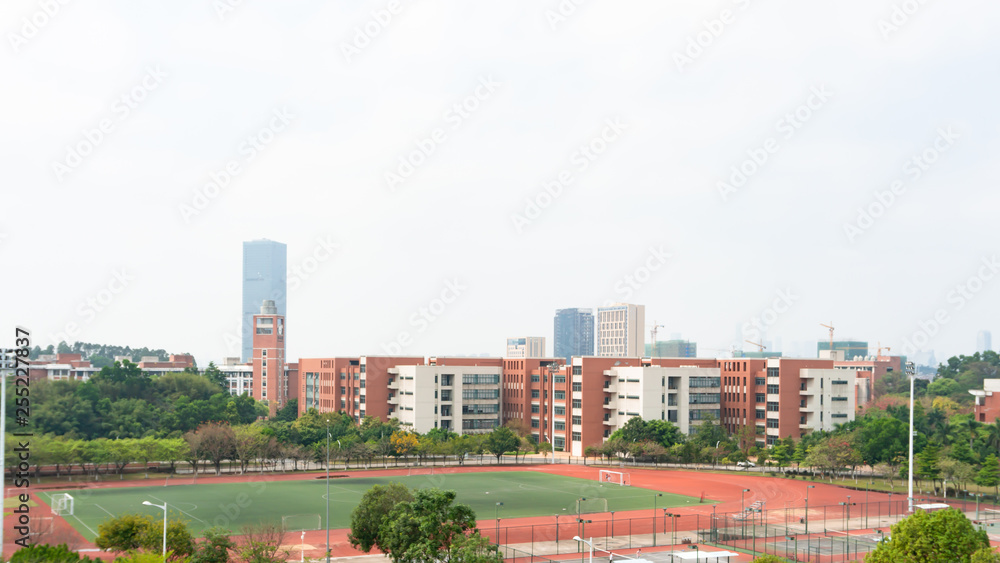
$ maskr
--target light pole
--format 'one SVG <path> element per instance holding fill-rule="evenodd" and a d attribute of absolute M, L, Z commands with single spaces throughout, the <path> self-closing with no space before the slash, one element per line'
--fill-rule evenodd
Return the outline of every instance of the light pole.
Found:
<path fill-rule="evenodd" d="M 614 511 L 610 511 L 611 519 L 611 538 L 614 539 Z"/>
<path fill-rule="evenodd" d="M 745 536 L 745 522 L 746 512 L 745 508 L 744 499 L 745 493 L 751 490 L 746 488 L 741 490 L 741 521 L 742 535 Z"/>
<path fill-rule="evenodd" d="M 656 547 L 656 527 L 655 523 L 656 517 L 656 499 L 662 496 L 662 493 L 657 493 L 654 497 L 653 520 L 653 546 Z"/>
<path fill-rule="evenodd" d="M 586 540 L 579 536 L 574 536 L 573 540 L 580 542 L 586 543 L 590 548 L 589 555 L 589 563 L 593 563 L 593 557 L 594 547 L 592 542 L 593 538 L 592 537 L 590 541 Z"/>
<path fill-rule="evenodd" d="M 915 368 L 913 362 L 907 362 L 905 366 L 905 373 L 910 379 L 909 441 L 909 455 L 908 484 L 908 512 L 913 513 L 913 480 L 914 438 L 914 394 Z"/>
<path fill-rule="evenodd" d="M 496 502 L 495 510 L 496 530 L 496 542 L 499 547 L 499 518 L 498 514 L 499 510 L 503 505 L 503 502 Z"/>
<path fill-rule="evenodd" d="M 301 552 L 300 563 L 304 563 L 304 549 L 305 545 L 304 543 L 305 531 L 302 531 L 300 540 L 301 544 L 300 546 L 301 548 Z"/>
<path fill-rule="evenodd" d="M 869 527 L 868 526 L 868 510 L 869 512 L 868 496 L 870 485 L 873 483 L 870 481 L 866 484 L 865 507 L 865 528 Z"/>
<path fill-rule="evenodd" d="M 327 418 L 326 423 L 327 428 L 326 467 L 326 541 L 327 563 L 331 562 L 330 537 L 329 503 L 330 490 L 329 487 L 330 483 L 329 479 L 330 459 L 330 439 L 331 439 L 329 418 Z"/>
<path fill-rule="evenodd" d="M 851 495 L 847 495 L 847 500 L 846 517 L 847 515 L 846 522 L 849 527 L 850 519 L 850 508 L 851 504 L 850 499 L 851 499 Z M 847 528 L 845 528 L 845 531 L 847 531 Z"/>
<path fill-rule="evenodd" d="M 808 485 L 807 488 L 805 500 L 805 516 L 804 520 L 805 526 L 805 535 L 808 536 L 808 519 L 809 515 L 808 508 L 808 503 L 809 489 L 816 487 L 813 485 Z"/>
<path fill-rule="evenodd" d="M 163 540 L 163 554 L 164 562 L 166 559 L 167 531 L 167 504 L 165 501 L 163 505 L 158 505 L 147 501 L 143 501 L 143 505 L 153 506 L 159 508 L 163 509 L 164 513 Z"/>
<path fill-rule="evenodd" d="M 669 516 L 671 519 L 671 533 L 672 537 L 671 542 L 672 548 L 675 548 L 676 544 L 676 519 L 681 515 L 672 513 L 666 513 L 665 516 Z M 671 555 L 672 559 L 674 557 Z"/>

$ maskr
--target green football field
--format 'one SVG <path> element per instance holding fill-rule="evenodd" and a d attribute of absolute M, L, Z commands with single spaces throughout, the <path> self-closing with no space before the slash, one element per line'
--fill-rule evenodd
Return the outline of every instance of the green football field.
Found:
<path fill-rule="evenodd" d="M 263 521 L 282 522 L 288 531 L 325 529 L 326 479 L 301 480 L 95 489 L 66 491 L 74 497 L 74 515 L 65 517 L 85 538 L 94 539 L 100 522 L 123 513 L 149 514 L 159 521 L 163 509 L 142 505 L 143 500 L 158 504 L 168 503 L 171 519 L 180 518 L 187 521 L 195 536 L 211 526 L 219 526 L 237 533 L 242 526 Z M 655 492 L 647 489 L 600 483 L 596 481 L 529 471 L 510 471 L 362 478 L 330 479 L 330 525 L 332 529 L 349 528 L 350 514 L 364 493 L 373 485 L 398 482 L 413 488 L 436 487 L 457 492 L 457 501 L 469 505 L 480 519 L 492 519 L 498 509 L 500 518 L 507 518 L 577 513 L 577 499 L 586 497 L 579 509 L 585 513 L 653 508 Z M 664 493 L 655 499 L 658 509 L 697 503 L 698 498 Z M 54 491 L 40 493 L 48 503 Z"/>

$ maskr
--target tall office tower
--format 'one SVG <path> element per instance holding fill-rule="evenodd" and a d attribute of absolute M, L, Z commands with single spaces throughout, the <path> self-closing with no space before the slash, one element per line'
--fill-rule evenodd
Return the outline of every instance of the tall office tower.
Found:
<path fill-rule="evenodd" d="M 557 310 L 554 319 L 554 350 L 553 357 L 569 359 L 573 356 L 592 356 L 594 352 L 594 315 L 591 309 L 572 308 Z"/>
<path fill-rule="evenodd" d="M 278 315 L 286 316 L 286 294 L 287 250 L 285 244 L 263 239 L 243 242 L 242 328 L 242 339 L 241 362 L 248 362 L 252 359 L 253 337 L 253 318 L 259 311 L 263 300 L 273 300 Z"/>
<path fill-rule="evenodd" d="M 541 358 L 545 357 L 545 337 L 520 337 L 518 338 L 508 338 L 505 358 Z"/>
<path fill-rule="evenodd" d="M 981 353 L 992 349 L 991 336 L 991 332 L 986 330 L 980 330 L 977 335 L 977 351 Z"/>
<path fill-rule="evenodd" d="M 644 336 L 645 329 L 644 316 L 645 305 L 639 305 L 620 303 L 616 303 L 605 307 L 598 308 L 595 325 L 596 341 L 596 356 L 631 357 L 640 357 L 645 353 Z"/>
<path fill-rule="evenodd" d="M 259 314 L 253 316 L 254 335 L 252 339 L 253 395 L 257 401 L 264 401 L 268 403 L 270 415 L 275 415 L 278 409 L 286 404 L 289 394 L 289 383 L 286 371 L 285 348 L 285 331 L 284 316 L 278 313 L 274 301 L 263 299 Z"/>

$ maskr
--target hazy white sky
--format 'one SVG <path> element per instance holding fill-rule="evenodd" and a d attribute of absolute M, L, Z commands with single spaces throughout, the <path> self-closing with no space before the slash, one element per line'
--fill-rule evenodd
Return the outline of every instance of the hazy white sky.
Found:
<path fill-rule="evenodd" d="M 0 21 L 3 111 L 0 140 L 5 212 L 0 219 L 0 255 L 7 266 L 0 338 L 11 343 L 15 324 L 27 326 L 42 347 L 61 339 L 155 347 L 195 354 L 201 364 L 238 354 L 242 241 L 263 237 L 287 243 L 289 268 L 288 329 L 290 356 L 502 353 L 506 336 L 543 335 L 551 348 L 553 310 L 623 300 L 647 305 L 646 320 L 696 341 L 707 356 L 747 338 L 780 339 L 786 351 L 812 353 L 832 320 L 838 338 L 866 339 L 901 350 L 934 349 L 938 358 L 974 351 L 977 330 L 996 329 L 1000 293 L 995 162 L 998 146 L 998 4 L 979 1 L 851 0 L 836 2 L 554 0 L 277 2 L 214 0 L 149 3 L 10 0 Z"/>

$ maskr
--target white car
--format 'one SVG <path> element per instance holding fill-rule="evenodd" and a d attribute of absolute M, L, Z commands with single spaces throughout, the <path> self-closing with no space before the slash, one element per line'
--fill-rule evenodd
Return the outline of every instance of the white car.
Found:
<path fill-rule="evenodd" d="M 751 461 L 741 461 L 736 463 L 738 467 L 742 467 L 751 468 L 756 467 L 755 463 Z"/>

